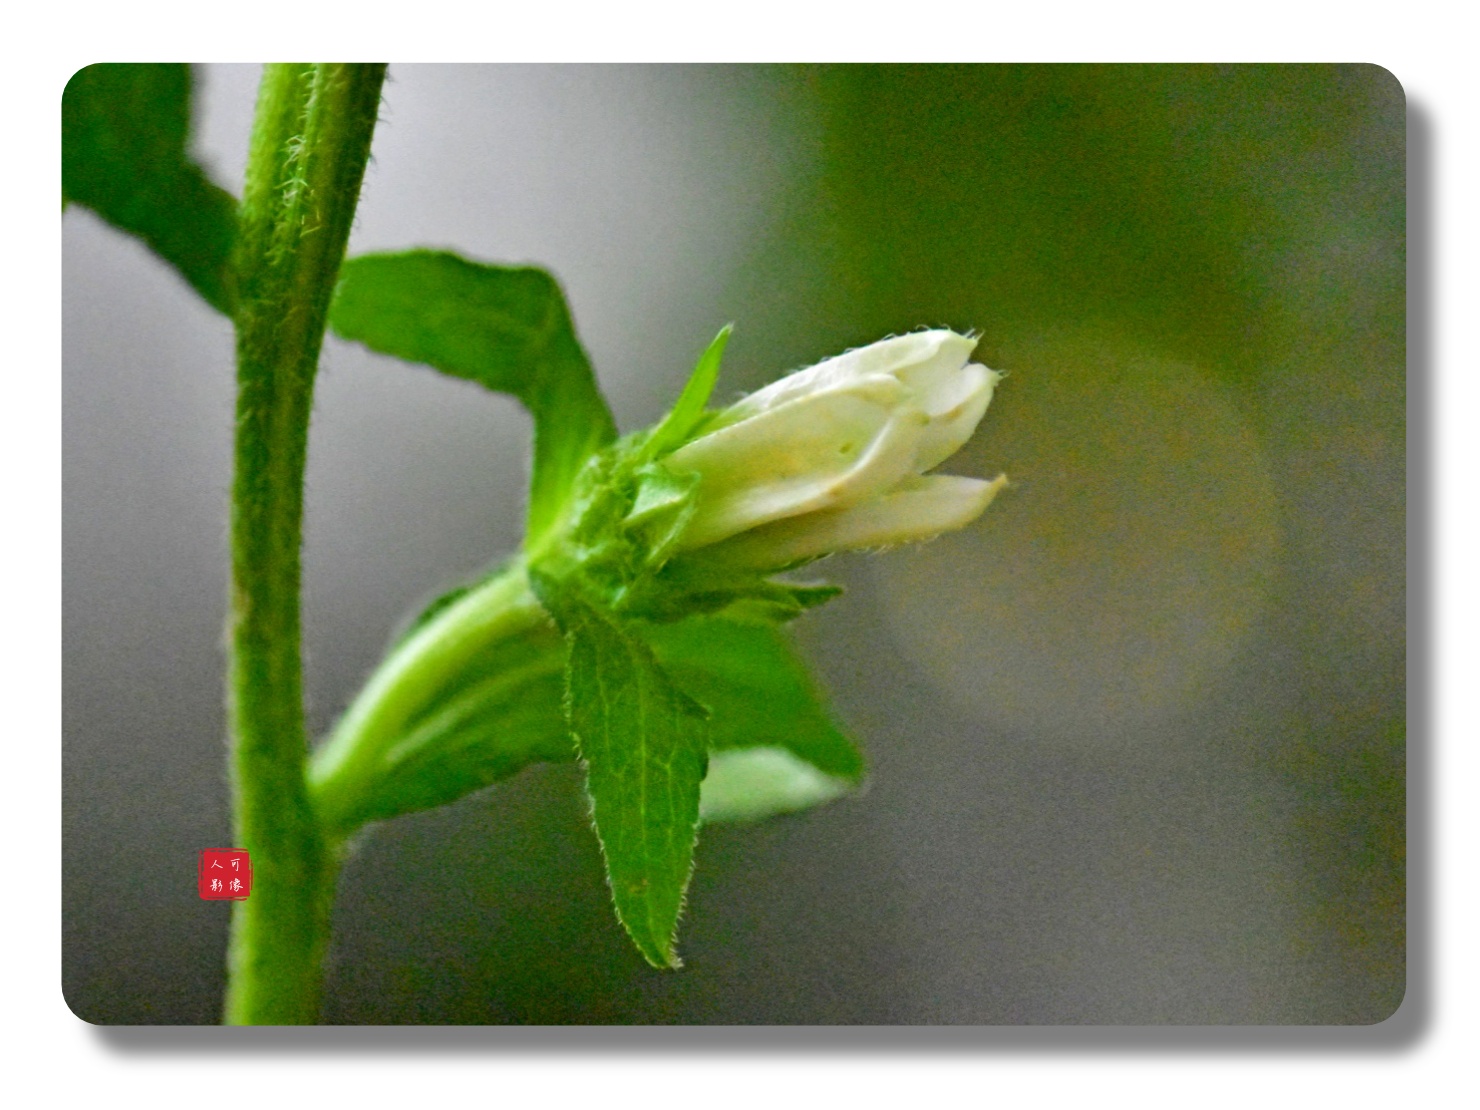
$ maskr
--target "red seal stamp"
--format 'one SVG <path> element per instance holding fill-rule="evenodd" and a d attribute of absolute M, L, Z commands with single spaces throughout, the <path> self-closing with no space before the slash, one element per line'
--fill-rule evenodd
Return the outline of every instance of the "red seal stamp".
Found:
<path fill-rule="evenodd" d="M 249 896 L 251 889 L 251 866 L 248 852 L 241 849 L 204 849 L 199 854 L 199 893 L 201 898 L 211 900 L 242 900 Z"/>

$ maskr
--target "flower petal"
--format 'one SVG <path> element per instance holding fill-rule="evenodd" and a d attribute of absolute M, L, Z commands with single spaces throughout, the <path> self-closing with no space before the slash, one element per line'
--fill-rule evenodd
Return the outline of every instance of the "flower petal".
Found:
<path fill-rule="evenodd" d="M 812 393 L 844 388 L 860 380 L 886 376 L 895 377 L 924 399 L 921 405 L 928 413 L 932 394 L 965 364 L 977 342 L 947 330 L 939 329 L 888 338 L 825 360 L 809 368 L 795 372 L 741 399 L 727 411 L 727 418 L 744 419 Z"/>
<path fill-rule="evenodd" d="M 990 404 L 996 384 L 1002 375 L 979 364 L 968 364 L 953 375 L 949 382 L 936 389 L 930 398 L 931 406 L 925 408 L 931 421 L 922 436 L 920 452 L 915 471 L 922 473 L 933 469 L 959 450 L 971 437 Z"/>
<path fill-rule="evenodd" d="M 945 329 L 911 334 L 888 342 L 885 355 L 899 360 L 887 371 L 911 389 L 919 405 L 932 417 L 953 407 L 963 391 L 959 379 L 978 341 Z M 900 340 L 916 341 L 907 345 Z"/>
<path fill-rule="evenodd" d="M 907 390 L 893 378 L 882 376 L 853 383 L 850 388 L 807 394 L 782 405 L 709 431 L 671 453 L 664 461 L 675 471 L 693 471 L 704 476 L 705 490 L 715 496 L 728 487 L 740 487 L 804 474 L 819 467 L 829 469 L 850 464 L 886 423 L 892 411 L 907 398 Z"/>
<path fill-rule="evenodd" d="M 905 401 L 905 389 L 892 379 L 882 378 L 830 393 L 811 395 L 695 440 L 664 460 L 671 469 L 700 473 L 698 509 L 680 541 L 683 551 L 719 541 L 738 532 L 801 513 L 841 507 L 882 494 L 913 474 L 927 417 Z"/>
<path fill-rule="evenodd" d="M 768 569 L 839 551 L 881 547 L 921 541 L 965 526 L 981 514 L 1007 482 L 1005 475 L 989 481 L 956 476 L 932 476 L 908 480 L 893 492 L 849 507 L 812 513 L 783 520 L 746 532 L 708 550 L 706 557 L 731 565 Z"/>

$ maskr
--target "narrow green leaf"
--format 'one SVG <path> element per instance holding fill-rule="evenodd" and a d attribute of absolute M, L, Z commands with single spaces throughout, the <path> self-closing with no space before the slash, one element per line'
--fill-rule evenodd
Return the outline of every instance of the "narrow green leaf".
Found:
<path fill-rule="evenodd" d="M 64 201 L 85 205 L 114 226 L 137 237 L 168 263 L 211 305 L 226 314 L 231 312 L 230 259 L 236 224 L 236 199 L 212 182 L 189 154 L 192 80 L 189 66 L 177 64 L 95 64 L 78 71 L 67 84 L 62 97 L 62 184 Z"/>
<path fill-rule="evenodd" d="M 644 957 L 655 967 L 680 967 L 675 950 L 675 931 L 692 869 L 698 826 L 700 785 L 707 767 L 707 714 L 673 683 L 645 644 L 551 579 L 534 575 L 535 590 L 565 632 L 569 645 L 566 708 L 571 729 L 587 773 L 587 785 L 618 917 Z"/>
<path fill-rule="evenodd" d="M 655 459 L 681 446 L 704 415 L 705 407 L 715 387 L 724 351 L 734 326 L 726 324 L 702 354 L 673 409 L 656 427 L 645 446 L 646 458 Z"/>
<path fill-rule="evenodd" d="M 554 522 L 569 496 L 576 474 L 592 454 L 615 438 L 615 426 L 578 339 L 559 285 L 547 272 L 533 268 L 509 268 L 476 263 L 451 253 L 421 250 L 354 257 L 344 263 L 330 318 L 331 327 L 341 337 L 404 360 L 426 364 L 442 372 L 515 396 L 533 416 L 535 445 L 528 518 L 527 546 L 536 544 Z"/>
<path fill-rule="evenodd" d="M 674 682 L 710 712 L 711 768 L 703 786 L 702 815 L 705 820 L 753 819 L 821 804 L 853 789 L 863 780 L 864 762 L 856 747 L 833 721 L 809 673 L 783 629 L 770 624 L 719 617 L 693 617 L 675 623 L 646 626 L 643 635 Z"/>

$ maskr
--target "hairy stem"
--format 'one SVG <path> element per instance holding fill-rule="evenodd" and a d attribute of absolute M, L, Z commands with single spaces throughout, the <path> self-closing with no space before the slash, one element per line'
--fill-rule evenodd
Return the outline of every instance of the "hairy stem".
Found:
<path fill-rule="evenodd" d="M 251 142 L 235 260 L 238 388 L 231 532 L 232 575 L 229 691 L 237 845 L 250 853 L 254 875 L 251 897 L 234 905 L 225 1020 L 235 1024 L 300 1024 L 317 1022 L 336 863 L 310 803 L 305 781 L 307 752 L 302 693 L 299 592 L 303 483 L 313 384 L 331 297 L 355 210 L 378 110 L 385 65 L 269 65 L 264 72 Z"/>

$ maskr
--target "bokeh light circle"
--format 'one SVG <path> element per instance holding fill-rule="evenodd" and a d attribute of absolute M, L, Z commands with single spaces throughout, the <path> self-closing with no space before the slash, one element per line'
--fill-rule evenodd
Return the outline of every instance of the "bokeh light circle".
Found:
<path fill-rule="evenodd" d="M 1267 611 L 1278 570 L 1280 527 L 1274 486 L 1257 437 L 1223 386 L 1195 367 L 1150 354 L 1116 336 L 1081 335 L 1017 346 L 997 398 L 969 448 L 942 469 L 989 476 L 1005 469 L 1012 484 L 979 521 L 962 532 L 874 561 L 873 572 L 898 645 L 924 676 L 971 713 L 1013 731 L 1096 740 L 1135 737 L 1213 694 Z"/>

